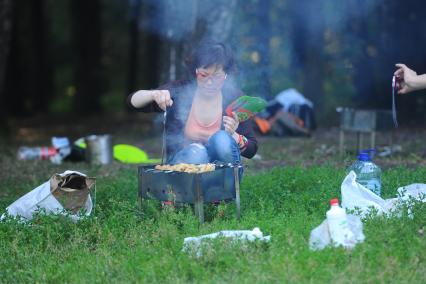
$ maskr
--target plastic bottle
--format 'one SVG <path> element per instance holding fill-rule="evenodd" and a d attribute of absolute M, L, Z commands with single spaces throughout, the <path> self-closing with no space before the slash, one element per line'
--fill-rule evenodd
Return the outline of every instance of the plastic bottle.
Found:
<path fill-rule="evenodd" d="M 20 147 L 18 150 L 18 155 L 17 155 L 19 160 L 45 160 L 50 158 L 56 155 L 57 151 L 55 147 Z"/>
<path fill-rule="evenodd" d="M 359 152 L 358 160 L 349 167 L 348 172 L 353 171 L 357 174 L 356 180 L 357 182 L 373 192 L 377 195 L 381 197 L 381 169 L 374 163 L 372 161 L 371 157 L 369 153 L 375 150 L 363 150 Z"/>
<path fill-rule="evenodd" d="M 346 212 L 341 206 L 340 208 L 338 199 L 331 199 L 330 202 L 331 208 L 327 211 L 326 215 L 329 228 L 330 235 L 333 242 L 336 246 L 341 245 L 345 247 L 350 247 L 354 240 L 354 235 L 349 228 Z"/>

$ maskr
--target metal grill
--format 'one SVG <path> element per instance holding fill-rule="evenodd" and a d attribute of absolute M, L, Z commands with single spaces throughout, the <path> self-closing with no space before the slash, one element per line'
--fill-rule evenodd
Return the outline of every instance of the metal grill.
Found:
<path fill-rule="evenodd" d="M 185 203 L 194 204 L 195 212 L 198 216 L 201 223 L 204 223 L 204 203 L 217 202 L 227 200 L 235 200 L 237 208 L 237 219 L 240 219 L 239 170 L 241 165 L 229 165 L 216 165 L 214 171 L 198 173 L 190 173 L 174 171 L 168 171 L 156 170 L 154 166 L 140 166 L 138 170 L 139 194 L 141 201 L 148 198 L 163 201 L 170 201 L 174 203 Z"/>

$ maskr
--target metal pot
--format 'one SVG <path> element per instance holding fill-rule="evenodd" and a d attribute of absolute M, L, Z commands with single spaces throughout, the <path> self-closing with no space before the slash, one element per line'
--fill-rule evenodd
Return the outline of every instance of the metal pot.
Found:
<path fill-rule="evenodd" d="M 91 135 L 86 137 L 85 136 L 86 149 L 85 153 L 86 161 L 92 164 L 99 164 L 103 165 L 110 164 L 113 159 L 113 155 L 112 140 L 110 135 Z"/>

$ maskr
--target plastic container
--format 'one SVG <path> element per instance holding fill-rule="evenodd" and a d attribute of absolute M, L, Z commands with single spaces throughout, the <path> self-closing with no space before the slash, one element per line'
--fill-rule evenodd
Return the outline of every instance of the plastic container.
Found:
<path fill-rule="evenodd" d="M 381 169 L 374 163 L 372 161 L 370 154 L 370 152 L 374 152 L 374 150 L 363 150 L 359 152 L 358 161 L 357 161 L 351 165 L 348 169 L 348 174 L 350 171 L 354 171 L 356 175 L 356 181 L 363 186 L 376 194 L 376 195 L 381 196 Z"/>
<path fill-rule="evenodd" d="M 23 146 L 25 147 L 20 147 L 18 150 L 17 156 L 19 160 L 45 160 L 49 159 L 57 154 L 57 151 L 55 147 L 27 147 Z"/>
<path fill-rule="evenodd" d="M 338 199 L 331 199 L 330 202 L 331 208 L 326 212 L 327 221 L 329 228 L 330 237 L 333 242 L 335 246 L 341 246 L 348 247 L 352 244 L 354 239 L 354 235 L 350 229 L 348 223 L 347 215 L 345 210 L 339 206 L 339 202 Z"/>

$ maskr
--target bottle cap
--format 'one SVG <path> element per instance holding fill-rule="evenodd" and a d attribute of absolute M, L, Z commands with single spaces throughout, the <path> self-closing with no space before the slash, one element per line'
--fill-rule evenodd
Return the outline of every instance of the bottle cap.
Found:
<path fill-rule="evenodd" d="M 335 198 L 330 200 L 330 205 L 332 206 L 337 205 L 338 207 L 339 203 L 339 202 L 338 198 Z"/>
<path fill-rule="evenodd" d="M 369 161 L 373 160 L 370 158 L 375 155 L 373 154 L 377 151 L 374 149 L 369 149 L 365 150 L 361 150 L 359 153 L 358 157 L 359 161 Z"/>
<path fill-rule="evenodd" d="M 371 156 L 370 158 L 369 151 L 367 150 L 362 150 L 364 151 L 360 151 L 358 156 L 358 160 L 361 161 L 371 161 Z"/>

